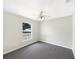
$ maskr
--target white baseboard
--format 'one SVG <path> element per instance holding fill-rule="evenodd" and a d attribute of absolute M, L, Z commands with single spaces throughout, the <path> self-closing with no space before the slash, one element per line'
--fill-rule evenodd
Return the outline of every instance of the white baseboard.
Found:
<path fill-rule="evenodd" d="M 23 45 L 17 47 L 4 52 L 3 54 L 6 54 L 16 50 L 28 45 L 32 44 L 33 43 L 37 42 L 38 41 L 35 41 L 31 42 L 29 44 Z M 60 45 L 52 43 L 45 41 L 41 41 L 44 42 L 55 45 L 62 47 L 69 49 L 73 49 L 71 48 Z"/>
<path fill-rule="evenodd" d="M 21 48 L 25 46 L 19 46 L 14 48 L 3 52 L 3 54 L 6 54 L 16 50 Z"/>
<path fill-rule="evenodd" d="M 9 50 L 3 52 L 3 54 L 6 54 L 19 49 L 25 46 L 27 46 L 36 42 L 38 41 L 33 41 L 27 44 L 18 46 Z"/>
<path fill-rule="evenodd" d="M 44 42 L 55 45 L 62 47 L 69 49 L 71 49 L 71 50 L 73 49 L 65 46 L 63 46 L 58 44 L 52 43 L 45 41 L 41 41 Z"/>

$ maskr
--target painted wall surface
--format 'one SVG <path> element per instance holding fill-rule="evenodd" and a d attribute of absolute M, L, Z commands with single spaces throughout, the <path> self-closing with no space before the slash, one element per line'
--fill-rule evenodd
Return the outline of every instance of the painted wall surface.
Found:
<path fill-rule="evenodd" d="M 25 18 L 21 16 L 16 15 L 6 12 L 2 13 L 5 15 L 3 15 L 4 21 L 4 25 L 3 23 L 4 29 L 4 38 L 3 42 L 4 42 L 3 46 L 4 50 L 3 49 L 4 53 L 5 54 L 12 51 L 25 46 L 29 44 L 33 43 L 39 40 L 39 28 L 40 26 L 38 21 L 30 20 L 32 19 Z M 26 40 L 24 40 L 22 32 L 22 22 L 30 23 L 32 26 L 32 39 Z"/>
<path fill-rule="evenodd" d="M 53 44 L 64 47 L 72 49 L 73 47 L 73 43 L 72 45 L 73 41 L 72 43 L 73 39 L 72 37 L 73 35 L 72 36 L 73 32 L 72 28 L 73 30 L 72 26 L 73 22 L 72 16 L 68 16 L 60 18 L 54 19 L 49 20 L 41 22 L 41 23 L 38 21 L 33 20 L 20 16 L 6 12 L 2 13 L 5 15 L 3 15 L 4 21 L 4 27 L 3 25 L 4 29 L 4 41 L 3 39 L 4 45 L 3 44 L 4 51 L 3 49 L 4 52 L 2 53 L 6 54 L 7 53 L 15 50 L 30 44 L 38 41 L 42 41 Z M 30 23 L 32 26 L 32 39 L 28 40 L 26 40 L 23 38 L 22 29 L 22 22 Z"/>
<path fill-rule="evenodd" d="M 64 17 L 55 19 L 47 20 L 48 21 L 43 21 L 41 25 L 41 41 L 42 41 L 53 44 L 64 47 L 69 48 L 71 49 L 72 47 L 72 19 L 73 21 L 72 16 L 68 16 Z"/>
<path fill-rule="evenodd" d="M 73 29 L 72 27 L 73 33 L 73 37 L 72 44 L 72 48 L 74 56 L 75 56 L 75 15 L 73 15 Z"/>

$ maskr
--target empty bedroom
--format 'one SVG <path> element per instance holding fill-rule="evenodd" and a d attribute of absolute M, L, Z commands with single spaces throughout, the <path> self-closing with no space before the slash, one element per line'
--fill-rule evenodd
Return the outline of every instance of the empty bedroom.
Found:
<path fill-rule="evenodd" d="M 74 45 L 74 40 L 75 42 L 74 37 L 74 0 L 4 0 L 3 3 L 4 3 L 3 6 L 3 29 L 4 33 L 3 31 L 4 36 L 3 34 L 4 39 L 3 40 L 3 59 L 74 59 L 74 53 L 75 55 L 74 50 L 75 50 Z"/>

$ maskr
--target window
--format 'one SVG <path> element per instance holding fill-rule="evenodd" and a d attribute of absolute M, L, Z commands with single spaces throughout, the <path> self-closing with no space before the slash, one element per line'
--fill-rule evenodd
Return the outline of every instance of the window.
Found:
<path fill-rule="evenodd" d="M 27 23 L 24 23 L 23 21 L 22 25 L 23 33 L 23 38 L 26 40 L 31 39 L 31 24 Z"/>

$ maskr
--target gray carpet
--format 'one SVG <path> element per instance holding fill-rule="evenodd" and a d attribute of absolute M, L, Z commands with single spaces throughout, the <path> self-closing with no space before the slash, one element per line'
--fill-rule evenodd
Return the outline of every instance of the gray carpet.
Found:
<path fill-rule="evenodd" d="M 68 49 L 58 46 L 46 43 L 42 42 L 39 42 L 32 44 L 28 46 L 22 48 L 12 52 L 4 55 L 3 58 L 4 59 L 74 59 L 74 57 L 72 51 L 73 50 Z"/>

